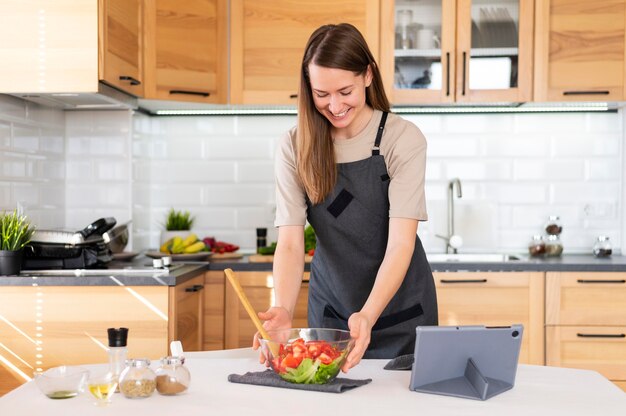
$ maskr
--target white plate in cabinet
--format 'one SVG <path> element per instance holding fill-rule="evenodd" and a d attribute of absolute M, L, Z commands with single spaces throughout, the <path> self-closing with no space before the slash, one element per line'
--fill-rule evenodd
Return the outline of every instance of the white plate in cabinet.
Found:
<path fill-rule="evenodd" d="M 546 274 L 546 325 L 626 325 L 626 273 L 603 272 L 599 273 L 587 272 L 568 272 Z"/>

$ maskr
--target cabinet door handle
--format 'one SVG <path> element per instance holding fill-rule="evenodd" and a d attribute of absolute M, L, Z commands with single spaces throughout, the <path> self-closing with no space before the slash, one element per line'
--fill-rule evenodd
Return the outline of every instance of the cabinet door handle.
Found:
<path fill-rule="evenodd" d="M 607 90 L 595 90 L 587 91 L 581 90 L 583 91 L 565 91 L 562 93 L 564 96 L 573 95 L 609 95 L 610 92 Z"/>
<path fill-rule="evenodd" d="M 577 282 L 583 284 L 601 284 L 622 283 L 626 283 L 626 280 L 623 279 L 619 280 L 594 280 L 578 279 Z"/>
<path fill-rule="evenodd" d="M 463 60 L 462 79 L 462 94 L 464 97 L 465 93 L 466 87 L 465 88 L 466 80 L 466 67 L 467 53 L 465 52 L 463 52 L 462 57 L 463 55 Z"/>
<path fill-rule="evenodd" d="M 294 99 L 298 97 L 298 94 L 292 94 L 288 97 L 291 99 Z"/>
<path fill-rule="evenodd" d="M 453 284 L 460 283 L 486 283 L 488 279 L 463 279 L 457 280 L 441 279 L 440 282 L 443 283 L 449 283 Z"/>
<path fill-rule="evenodd" d="M 446 96 L 450 96 L 450 52 L 446 52 Z"/>
<path fill-rule="evenodd" d="M 202 285 L 195 285 L 185 288 L 185 292 L 197 292 L 203 289 L 205 287 Z"/>
<path fill-rule="evenodd" d="M 206 97 L 210 96 L 210 92 L 195 91 L 175 90 L 170 90 L 169 93 L 172 94 L 177 94 L 196 95 Z"/>
<path fill-rule="evenodd" d="M 141 83 L 140 81 L 130 76 L 121 76 L 118 78 L 122 81 L 130 81 L 130 85 L 140 85 Z"/>
<path fill-rule="evenodd" d="M 626 334 L 623 333 L 619 334 L 589 334 L 577 333 L 577 336 L 583 338 L 626 338 Z"/>

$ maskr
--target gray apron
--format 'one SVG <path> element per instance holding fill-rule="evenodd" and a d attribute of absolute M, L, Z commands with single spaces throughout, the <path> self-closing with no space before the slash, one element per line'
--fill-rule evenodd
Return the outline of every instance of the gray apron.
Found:
<path fill-rule="evenodd" d="M 308 303 L 308 327 L 348 329 L 347 321 L 351 314 L 360 310 L 370 294 L 387 246 L 389 223 L 389 206 L 388 191 L 390 180 L 383 157 L 379 150 L 387 114 L 383 112 L 371 157 L 353 162 L 337 164 L 338 176 L 335 188 L 322 203 L 313 205 L 307 197 L 307 219 L 316 231 L 317 245 L 311 268 Z M 389 359 L 400 355 L 414 353 L 415 337 L 415 327 L 422 325 L 438 325 L 436 294 L 432 273 L 420 240 L 416 234 L 415 247 L 407 273 L 400 287 L 373 327 L 369 346 L 363 358 Z"/>

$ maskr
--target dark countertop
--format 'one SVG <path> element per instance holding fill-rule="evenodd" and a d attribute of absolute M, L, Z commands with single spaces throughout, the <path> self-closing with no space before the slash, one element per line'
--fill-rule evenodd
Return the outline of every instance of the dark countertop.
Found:
<path fill-rule="evenodd" d="M 91 276 L 75 276 L 73 270 L 67 270 L 67 275 L 57 276 L 28 275 L 12 276 L 0 276 L 0 286 L 172 286 L 180 284 L 206 271 L 219 271 L 230 268 L 236 271 L 272 271 L 273 262 L 263 263 L 249 262 L 247 256 L 236 260 L 221 260 L 210 262 L 197 262 L 173 263 L 180 266 L 168 275 L 156 276 L 126 276 L 122 274 L 118 274 Z M 519 260 L 513 260 L 502 262 L 431 262 L 431 269 L 435 272 L 522 272 L 526 271 L 547 272 L 626 272 L 626 256 L 614 255 L 608 258 L 596 258 L 591 255 L 566 255 L 560 258 L 542 259 L 532 259 L 524 256 Z M 108 269 L 122 269 L 129 266 L 138 267 L 145 267 L 151 263 L 151 259 L 140 255 L 132 262 L 110 262 Z M 308 262 L 305 266 L 305 271 L 311 270 Z"/>
<path fill-rule="evenodd" d="M 546 272 L 551 271 L 572 272 L 626 272 L 626 256 L 616 255 L 606 258 L 597 258 L 591 255 L 567 255 L 558 258 L 540 259 L 531 258 L 525 256 L 519 256 L 521 260 L 512 260 L 500 262 L 430 262 L 432 272 L 457 272 L 461 271 L 478 272 L 490 271 L 507 272 L 532 271 Z M 250 263 L 246 257 L 242 259 L 213 261 L 209 265 L 209 270 L 223 270 L 228 267 L 236 271 L 271 271 L 273 263 Z M 306 263 L 304 271 L 310 271 L 310 264 Z"/>
<path fill-rule="evenodd" d="M 196 262 L 174 263 L 177 267 L 171 273 L 159 276 L 158 272 L 152 275 L 133 275 L 121 273 L 113 273 L 107 274 L 107 269 L 121 270 L 130 266 L 145 268 L 150 265 L 152 260 L 140 255 L 135 261 L 128 262 L 113 261 L 106 266 L 109 266 L 96 276 L 76 276 L 73 270 L 66 270 L 67 274 L 51 276 L 39 275 L 35 272 L 18 276 L 0 276 L 0 286 L 174 286 L 185 282 L 203 272 L 208 270 L 209 266 L 208 262 Z"/>

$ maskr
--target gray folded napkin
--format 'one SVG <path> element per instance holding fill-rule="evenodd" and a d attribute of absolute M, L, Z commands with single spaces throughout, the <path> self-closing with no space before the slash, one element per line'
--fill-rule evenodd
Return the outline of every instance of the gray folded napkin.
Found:
<path fill-rule="evenodd" d="M 395 358 L 389 361 L 384 367 L 385 370 L 412 370 L 412 365 L 414 361 L 414 354 L 405 354 L 407 355 L 402 355 Z"/>
<path fill-rule="evenodd" d="M 227 377 L 229 382 L 267 386 L 303 390 L 334 393 L 341 393 L 366 384 L 371 383 L 371 379 L 356 379 L 336 378 L 326 384 L 298 384 L 287 382 L 270 369 L 258 372 L 248 372 L 242 375 L 238 374 L 231 374 Z"/>

